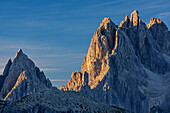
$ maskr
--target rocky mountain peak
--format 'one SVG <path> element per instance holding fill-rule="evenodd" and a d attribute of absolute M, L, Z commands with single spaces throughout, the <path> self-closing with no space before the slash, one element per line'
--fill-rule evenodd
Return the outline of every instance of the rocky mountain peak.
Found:
<path fill-rule="evenodd" d="M 47 80 L 43 72 L 39 70 L 39 68 L 35 66 L 34 62 L 27 57 L 28 56 L 23 53 L 22 49 L 18 49 L 20 50 L 17 52 L 12 64 L 12 60 L 10 58 L 5 68 L 3 74 L 4 77 L 0 77 L 0 81 L 2 81 L 3 81 L 3 83 L 1 82 L 0 87 L 1 92 L 0 93 L 0 97 L 3 99 L 17 99 L 29 94 L 36 92 L 37 92 L 51 88 L 52 86 L 52 85 L 48 78 Z M 20 79 L 24 77 L 22 76 L 26 77 L 24 79 Z"/>
<path fill-rule="evenodd" d="M 135 19 L 139 17 L 139 12 L 136 10 L 134 10 L 131 14 L 130 20 L 131 22 L 134 18 Z"/>
<path fill-rule="evenodd" d="M 170 31 L 168 31 L 168 29 L 164 22 L 161 20 L 157 18 L 153 18 L 149 21 L 151 22 L 147 25 L 147 28 L 151 31 L 153 38 L 158 45 L 159 45 L 160 51 L 165 52 L 165 53 L 170 54 Z"/>
<path fill-rule="evenodd" d="M 22 49 L 19 49 L 16 55 L 16 56 L 19 55 L 23 54 L 23 53 Z"/>
<path fill-rule="evenodd" d="M 3 72 L 3 76 L 5 76 L 5 78 L 8 74 L 10 68 L 12 64 L 12 61 L 10 57 L 7 63 Z"/>
<path fill-rule="evenodd" d="M 164 29 L 165 30 L 169 31 L 168 30 L 168 29 L 166 25 L 165 25 L 163 21 L 158 18 L 151 18 L 150 21 L 151 22 L 147 25 L 148 29 L 153 26 L 156 26 L 161 25 Z"/>
<path fill-rule="evenodd" d="M 10 56 L 8 62 L 11 62 L 12 63 L 11 57 Z"/>
<path fill-rule="evenodd" d="M 14 62 L 18 62 L 15 60 L 21 60 L 28 59 L 27 55 L 24 54 L 22 50 L 23 49 L 19 49 L 18 52 L 17 52 L 15 57 L 14 58 Z"/>
<path fill-rule="evenodd" d="M 131 14 L 130 21 L 131 21 L 133 26 L 138 26 L 141 21 L 140 16 L 139 18 L 139 14 L 137 10 L 133 11 Z"/>
<path fill-rule="evenodd" d="M 105 17 L 100 25 L 99 29 L 100 28 L 102 28 L 110 30 L 114 27 L 115 27 L 115 25 L 111 20 L 110 18 L 106 17 Z"/>
<path fill-rule="evenodd" d="M 120 23 L 119 27 L 128 27 L 129 25 L 130 20 L 128 16 L 129 15 L 126 15 L 124 20 Z"/>
<path fill-rule="evenodd" d="M 150 22 L 147 26 L 149 29 L 152 25 L 156 24 L 158 24 L 162 23 L 162 20 L 161 20 L 157 18 L 152 18 L 151 17 Z"/>
<path fill-rule="evenodd" d="M 127 14 L 125 17 L 125 21 L 127 21 L 129 18 Z"/>
<path fill-rule="evenodd" d="M 6 65 L 5 66 L 4 70 L 2 75 L 0 75 L 0 91 L 1 93 L 1 89 L 7 76 L 8 76 L 9 70 L 12 64 L 12 61 L 10 57 Z"/>

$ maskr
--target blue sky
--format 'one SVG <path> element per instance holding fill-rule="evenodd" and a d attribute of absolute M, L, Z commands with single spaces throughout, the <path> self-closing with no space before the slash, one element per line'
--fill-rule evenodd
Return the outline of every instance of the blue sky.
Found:
<path fill-rule="evenodd" d="M 130 13 L 134 10 L 138 10 L 141 18 L 147 25 L 152 17 L 157 17 L 163 20 L 169 29 L 170 27 L 170 0 L 0 0 L 0 73 L 1 73 L 9 57 L 14 58 L 15 55 L 19 48 L 22 48 L 25 54 L 27 54 L 35 63 L 39 68 L 45 72 L 46 76 L 52 80 L 53 85 L 59 87 L 66 84 L 70 78 L 72 72 L 76 71 L 81 69 L 81 64 L 87 52 L 92 36 L 99 26 L 101 22 L 104 17 L 110 17 L 113 22 L 118 25 L 123 20 L 126 15 L 130 16 Z"/>

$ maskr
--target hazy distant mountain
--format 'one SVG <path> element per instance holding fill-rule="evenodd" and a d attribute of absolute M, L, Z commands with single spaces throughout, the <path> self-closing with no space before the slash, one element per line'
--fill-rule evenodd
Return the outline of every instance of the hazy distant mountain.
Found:
<path fill-rule="evenodd" d="M 170 32 L 164 23 L 160 19 L 156 18 L 152 18 L 147 26 L 140 18 L 137 10 L 131 13 L 130 20 L 127 15 L 119 26 L 115 25 L 109 18 L 104 18 L 98 29 L 95 33 L 91 40 L 90 46 L 81 68 L 81 72 L 75 71 L 77 72 L 72 73 L 70 81 L 68 82 L 66 86 L 63 86 L 59 89 L 67 91 L 70 90 L 80 91 L 102 102 L 106 103 L 110 105 L 115 105 L 127 109 L 136 113 L 147 113 L 152 107 L 152 113 L 157 111 L 166 113 L 170 112 L 170 58 Z"/>

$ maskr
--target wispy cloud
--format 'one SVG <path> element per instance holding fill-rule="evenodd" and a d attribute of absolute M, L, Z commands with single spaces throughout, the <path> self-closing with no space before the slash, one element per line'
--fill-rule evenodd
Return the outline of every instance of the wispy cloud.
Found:
<path fill-rule="evenodd" d="M 89 6 L 89 8 L 93 8 L 100 7 L 104 6 L 111 5 L 122 2 L 124 0 L 120 0 L 118 1 L 106 2 L 100 4 Z"/>
<path fill-rule="evenodd" d="M 69 81 L 69 79 L 50 79 L 50 81 L 54 82 L 59 81 L 57 82 L 64 81 Z"/>
<path fill-rule="evenodd" d="M 39 68 L 43 71 L 49 72 L 60 71 L 64 69 L 60 68 Z"/>
<path fill-rule="evenodd" d="M 156 16 L 163 18 L 170 16 L 170 12 L 163 12 L 165 13 L 161 13 Z"/>
<path fill-rule="evenodd" d="M 0 50 L 4 50 L 13 49 L 21 49 L 19 48 L 23 49 L 36 50 L 42 50 L 42 49 L 46 50 L 50 49 L 50 47 L 44 46 L 40 46 L 28 45 L 24 44 L 26 45 L 22 44 L 19 44 L 21 45 L 10 45 L 1 47 Z"/>
<path fill-rule="evenodd" d="M 144 3 L 143 5 L 142 3 L 142 7 L 139 8 L 142 10 L 146 10 L 151 9 L 149 10 L 153 9 L 152 10 L 154 9 L 157 10 L 158 8 L 163 8 L 167 7 L 168 9 L 169 5 L 169 3 L 168 5 L 165 1 L 161 0 L 157 0 L 157 1 L 152 0 L 152 1 Z M 160 9 L 160 10 L 161 10 L 162 9 Z"/>
<path fill-rule="evenodd" d="M 149 5 L 145 7 L 142 8 L 147 9 L 158 8 L 168 6 L 167 4 L 161 5 L 157 4 L 159 5 Z"/>
<path fill-rule="evenodd" d="M 75 53 L 71 54 L 56 54 L 52 55 L 51 53 L 51 55 L 47 55 L 47 57 L 67 57 L 78 58 L 83 57 L 87 54 L 83 53 Z"/>
<path fill-rule="evenodd" d="M 13 23 L 6 23 L 2 25 L 9 27 L 8 26 L 12 27 L 11 26 L 13 27 L 17 25 L 15 24 L 19 24 L 25 27 L 44 27 L 48 25 L 46 23 L 42 23 L 39 21 L 30 21 L 22 22 L 22 20 L 19 21 L 21 22 Z"/>

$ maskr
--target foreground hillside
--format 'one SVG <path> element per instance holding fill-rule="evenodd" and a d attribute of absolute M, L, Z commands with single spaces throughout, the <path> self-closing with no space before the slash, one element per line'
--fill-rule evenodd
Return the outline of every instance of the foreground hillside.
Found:
<path fill-rule="evenodd" d="M 23 97 L 20 99 L 13 101 L 6 101 L 8 102 L 2 101 L 0 103 L 0 112 L 3 113 L 24 113 L 22 112 L 29 113 L 53 113 L 130 113 L 130 112 L 120 109 L 109 106 L 97 101 L 90 97 L 86 95 L 84 95 L 80 93 L 71 91 L 65 92 L 57 90 L 47 90 L 49 91 L 44 91 L 27 96 Z"/>

